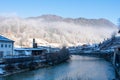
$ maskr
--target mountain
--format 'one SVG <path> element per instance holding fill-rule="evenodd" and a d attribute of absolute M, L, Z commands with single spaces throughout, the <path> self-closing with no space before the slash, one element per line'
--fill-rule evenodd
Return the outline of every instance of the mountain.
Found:
<path fill-rule="evenodd" d="M 41 15 L 43 16 L 34 17 L 30 17 L 27 19 L 43 19 L 45 21 L 49 22 L 53 22 L 60 21 L 58 22 L 62 21 L 61 22 L 63 21 L 67 23 L 72 23 L 85 26 L 102 26 L 105 27 L 103 26 L 115 27 L 115 25 L 111 22 L 108 20 L 103 18 L 97 19 L 93 19 L 79 18 L 74 18 L 76 19 L 70 18 L 64 18 L 60 16 L 52 15 Z"/>
<path fill-rule="evenodd" d="M 41 15 L 43 16 L 25 18 L 15 17 L 6 17 L 0 16 L 0 34 L 8 37 L 9 38 L 14 40 L 15 42 L 15 46 L 24 46 L 28 47 L 32 45 L 32 39 L 35 38 L 36 38 L 36 40 L 39 45 L 56 46 L 60 46 L 65 45 L 70 46 L 83 44 L 88 43 L 92 44 L 93 43 L 98 43 L 104 40 L 105 39 L 110 37 L 111 35 L 112 34 L 117 31 L 117 26 L 113 24 L 113 23 L 108 20 L 103 18 L 99 19 L 95 19 L 77 18 L 64 18 L 60 16 L 54 15 Z"/>

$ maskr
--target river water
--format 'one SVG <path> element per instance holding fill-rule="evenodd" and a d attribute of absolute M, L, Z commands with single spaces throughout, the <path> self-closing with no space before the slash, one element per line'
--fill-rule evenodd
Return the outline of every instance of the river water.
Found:
<path fill-rule="evenodd" d="M 47 68 L 43 68 L 35 70 L 22 73 L 20 73 L 9 76 L 2 78 L 0 79 L 3 80 L 113 80 L 111 79 L 115 78 L 115 73 L 114 69 L 110 63 L 102 59 L 98 58 L 91 57 L 77 56 L 73 56 L 72 55 L 71 60 L 68 61 L 58 65 L 49 67 Z"/>

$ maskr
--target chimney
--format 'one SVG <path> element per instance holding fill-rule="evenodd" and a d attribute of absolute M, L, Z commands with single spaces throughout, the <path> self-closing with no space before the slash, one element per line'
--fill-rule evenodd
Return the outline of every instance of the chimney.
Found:
<path fill-rule="evenodd" d="M 35 39 L 33 37 L 33 48 L 37 48 L 37 43 L 35 43 Z"/>
<path fill-rule="evenodd" d="M 119 34 L 120 32 L 120 28 L 118 32 Z"/>

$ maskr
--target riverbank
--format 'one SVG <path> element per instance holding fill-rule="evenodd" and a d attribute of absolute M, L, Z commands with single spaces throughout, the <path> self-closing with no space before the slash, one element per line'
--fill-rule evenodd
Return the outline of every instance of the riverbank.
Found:
<path fill-rule="evenodd" d="M 120 80 L 120 69 L 119 69 L 115 67 L 114 68 L 116 73 L 116 77 L 117 79 L 115 80 Z"/>
<path fill-rule="evenodd" d="M 70 59 L 68 56 L 67 58 L 63 58 L 63 59 L 56 62 L 57 61 L 53 62 L 48 62 L 47 60 L 47 63 L 43 63 L 38 65 L 35 65 L 33 62 L 33 66 L 32 64 L 29 68 L 20 69 L 20 68 L 8 70 L 3 74 L 0 74 L 0 78 L 1 77 L 9 76 L 15 74 L 29 71 L 38 69 L 43 68 L 47 68 L 48 67 L 57 65 L 62 63 Z"/>
<path fill-rule="evenodd" d="M 113 59 L 114 56 L 113 55 L 109 56 L 101 57 L 112 64 L 115 70 L 116 75 L 116 79 L 114 80 L 120 80 L 120 66 L 117 66 L 114 62 L 113 64 L 114 60 L 113 62 L 114 57 Z"/>
<path fill-rule="evenodd" d="M 21 69 L 13 70 L 8 71 L 4 74 L 1 74 L 0 77 L 4 77 L 16 74 L 25 72 L 33 70 L 36 70 L 42 68 L 40 69 L 47 68 L 53 66 L 55 66 L 67 61 L 69 59 L 64 60 L 66 61 L 62 61 L 58 63 L 54 64 L 46 64 L 34 67 L 34 68 Z"/>
<path fill-rule="evenodd" d="M 29 71 L 29 69 L 22 69 L 24 70 L 19 70 L 7 72 L 5 74 L 1 74 L 0 77 L 10 76 L 11 75 L 24 72 L 27 71 Z"/>
<path fill-rule="evenodd" d="M 11 75 L 20 73 L 33 70 L 41 68 L 45 68 L 51 66 L 49 65 L 43 65 L 41 66 L 37 66 L 31 69 L 31 68 L 24 69 L 20 69 L 12 70 L 8 71 L 3 74 L 0 75 L 0 77 L 10 76 Z"/>

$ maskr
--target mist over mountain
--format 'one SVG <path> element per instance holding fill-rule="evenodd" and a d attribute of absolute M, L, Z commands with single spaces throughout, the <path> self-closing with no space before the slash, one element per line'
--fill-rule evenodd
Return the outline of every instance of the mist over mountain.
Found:
<path fill-rule="evenodd" d="M 65 45 L 69 46 L 85 44 L 86 43 L 90 43 L 90 44 L 94 43 L 98 43 L 104 40 L 105 39 L 110 37 L 111 35 L 112 34 L 117 31 L 117 26 L 113 24 L 113 23 L 108 20 L 103 18 L 99 19 L 95 19 L 77 18 L 64 18 L 60 16 L 54 15 L 41 15 L 43 16 L 25 18 L 15 17 L 6 17 L 0 16 L 0 34 L 5 36 L 9 38 L 14 40 L 15 42 L 15 46 L 21 46 L 21 45 L 26 47 L 30 47 L 32 44 L 32 39 L 35 38 L 38 45 L 56 46 L 60 46 Z"/>

